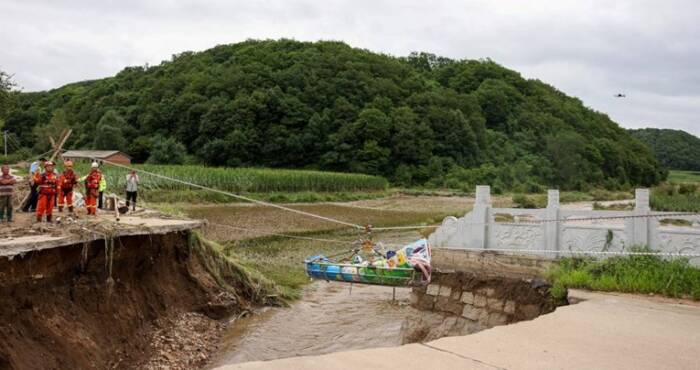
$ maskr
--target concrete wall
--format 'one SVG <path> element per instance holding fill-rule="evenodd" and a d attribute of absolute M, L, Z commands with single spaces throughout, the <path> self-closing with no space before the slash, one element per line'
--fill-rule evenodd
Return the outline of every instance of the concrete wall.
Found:
<path fill-rule="evenodd" d="M 652 212 L 649 208 L 649 189 L 636 189 L 634 210 L 628 211 L 566 210 L 560 206 L 558 190 L 549 190 L 547 208 L 541 209 L 493 208 L 491 203 L 489 186 L 477 186 L 474 209 L 461 218 L 446 217 L 442 225 L 428 238 L 435 249 L 511 251 L 548 258 L 584 253 L 606 256 L 610 253 L 624 252 L 635 246 L 648 246 L 656 251 L 672 254 L 700 254 L 700 216 L 674 216 L 669 218 L 686 220 L 694 225 L 690 227 L 662 226 L 659 221 L 662 217 L 644 217 L 650 215 L 661 216 L 670 214 L 666 212 Z M 576 221 L 576 219 L 599 218 L 628 217 L 624 219 L 612 219 Z M 700 266 L 700 257 L 691 257 L 691 263 Z M 559 220 L 555 222 L 541 222 L 547 220 Z"/>

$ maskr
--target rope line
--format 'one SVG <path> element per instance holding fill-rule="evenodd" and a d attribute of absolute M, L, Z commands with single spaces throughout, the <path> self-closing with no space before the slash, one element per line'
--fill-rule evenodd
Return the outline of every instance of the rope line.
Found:
<path fill-rule="evenodd" d="M 245 196 L 222 190 L 205 186 L 152 172 L 127 166 L 102 159 L 92 158 L 94 161 L 98 161 L 109 164 L 113 166 L 135 171 L 159 178 L 168 180 L 193 187 L 229 196 L 238 199 L 253 203 L 303 215 L 309 217 L 311 217 L 359 229 L 363 229 L 362 226 L 352 223 L 304 211 L 291 208 L 276 204 L 250 198 Z"/>
<path fill-rule="evenodd" d="M 700 253 L 689 253 L 657 252 L 645 252 L 623 251 L 585 251 L 563 250 L 524 249 L 514 249 L 490 248 L 486 249 L 480 248 L 443 247 L 442 247 L 435 249 L 440 249 L 465 251 L 488 252 L 522 253 L 539 254 L 565 254 L 596 255 L 626 255 L 649 256 L 685 257 L 700 257 Z"/>
<path fill-rule="evenodd" d="M 263 235 L 270 236 L 277 236 L 295 239 L 315 241 L 336 243 L 341 244 L 348 244 L 352 245 L 354 242 L 334 239 L 330 239 L 307 237 L 294 235 L 284 234 L 272 232 L 256 229 L 240 227 L 224 224 L 208 222 L 207 224 L 209 225 L 232 229 L 234 230 L 247 231 Z"/>

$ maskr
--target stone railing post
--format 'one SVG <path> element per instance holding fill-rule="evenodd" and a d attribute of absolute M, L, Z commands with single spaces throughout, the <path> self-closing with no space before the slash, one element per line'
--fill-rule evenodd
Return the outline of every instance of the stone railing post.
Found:
<path fill-rule="evenodd" d="M 560 227 L 559 222 L 546 222 L 544 225 L 544 246 L 546 250 L 560 250 L 559 241 L 559 233 Z M 558 220 L 560 212 L 559 213 L 560 201 L 559 190 L 554 190 L 550 189 L 548 192 L 548 198 L 547 207 L 545 213 L 545 218 L 548 220 Z"/>
<path fill-rule="evenodd" d="M 488 243 L 487 239 L 488 233 L 488 225 L 490 214 L 491 203 L 490 190 L 490 186 L 477 186 L 475 203 L 471 215 L 471 219 L 468 220 L 467 231 L 468 240 L 467 245 L 468 248 L 479 248 L 484 249 L 488 248 Z"/>
<path fill-rule="evenodd" d="M 638 218 L 633 218 L 632 221 L 627 223 L 629 236 L 634 246 L 645 246 L 649 245 L 649 239 L 650 219 L 647 217 L 640 217 Z M 633 216 L 642 216 L 650 214 L 649 189 L 635 189 L 635 207 L 633 211 Z"/>

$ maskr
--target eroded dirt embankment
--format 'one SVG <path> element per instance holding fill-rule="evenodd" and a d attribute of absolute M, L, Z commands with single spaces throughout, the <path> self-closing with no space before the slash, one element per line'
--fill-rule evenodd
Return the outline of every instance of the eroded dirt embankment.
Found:
<path fill-rule="evenodd" d="M 246 308 L 249 303 L 247 291 L 234 286 L 222 287 L 221 275 L 212 274 L 213 263 L 218 257 L 203 257 L 202 250 L 192 247 L 192 236 L 188 233 L 172 233 L 161 235 L 124 237 L 114 240 L 114 248 L 107 248 L 104 241 L 73 245 L 40 251 L 9 259 L 0 258 L 0 369 L 79 369 L 138 368 L 155 366 L 197 368 L 206 363 L 208 346 L 191 345 L 186 358 L 171 358 L 158 344 L 178 348 L 178 338 L 170 338 L 168 332 L 182 329 L 175 326 L 184 319 L 186 327 L 193 314 L 202 335 L 206 337 L 216 330 L 215 320 Z"/>

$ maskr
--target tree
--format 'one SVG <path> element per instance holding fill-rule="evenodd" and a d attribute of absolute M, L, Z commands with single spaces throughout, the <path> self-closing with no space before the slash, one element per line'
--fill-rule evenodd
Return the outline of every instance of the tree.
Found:
<path fill-rule="evenodd" d="M 93 143 L 94 149 L 105 150 L 113 150 L 126 151 L 128 146 L 123 131 L 126 124 L 123 118 L 114 110 L 108 110 L 102 117 L 98 123 Z"/>
<path fill-rule="evenodd" d="M 2 129 L 6 118 L 8 113 L 11 109 L 13 105 L 14 101 L 12 91 L 16 85 L 14 81 L 12 81 L 12 76 L 1 70 L 0 71 L 0 129 Z"/>
<path fill-rule="evenodd" d="M 147 163 L 156 164 L 182 164 L 185 162 L 186 150 L 185 146 L 181 143 L 177 142 L 174 138 L 170 137 L 166 138 L 161 136 L 157 136 L 152 139 L 152 146 L 150 152 L 150 156 Z"/>
<path fill-rule="evenodd" d="M 63 109 L 58 109 L 53 112 L 50 120 L 47 124 L 35 127 L 33 133 L 36 138 L 34 146 L 35 151 L 42 153 L 53 149 L 50 139 L 51 137 L 55 140 L 58 140 L 62 132 L 70 128 L 70 119 L 67 112 Z M 65 143 L 64 146 L 68 147 Z"/>
<path fill-rule="evenodd" d="M 489 60 L 454 60 L 420 52 L 403 59 L 351 47 L 341 42 L 299 42 L 291 40 L 250 40 L 236 44 L 219 46 L 200 52 L 184 52 L 155 67 L 128 67 L 113 77 L 74 83 L 47 92 L 11 93 L 13 104 L 4 113 L 6 128 L 25 145 L 48 150 L 48 134 L 57 135 L 63 127 L 74 128 L 70 146 L 126 150 L 137 161 L 151 160 L 160 163 L 182 162 L 183 155 L 196 155 L 205 165 L 289 167 L 315 168 L 376 173 L 407 184 L 444 186 L 448 180 L 460 186 L 467 181 L 494 181 L 500 188 L 552 184 L 568 187 L 641 185 L 658 182 L 664 173 L 652 153 L 607 116 L 585 107 L 580 101 L 540 81 L 524 79 L 516 72 Z M 693 157 L 692 142 L 686 143 L 678 159 Z M 12 89 L 7 74 L 0 74 L 4 93 Z M 680 147 L 680 143 L 662 145 L 662 150 Z M 564 159 L 570 158 L 576 171 Z"/>

